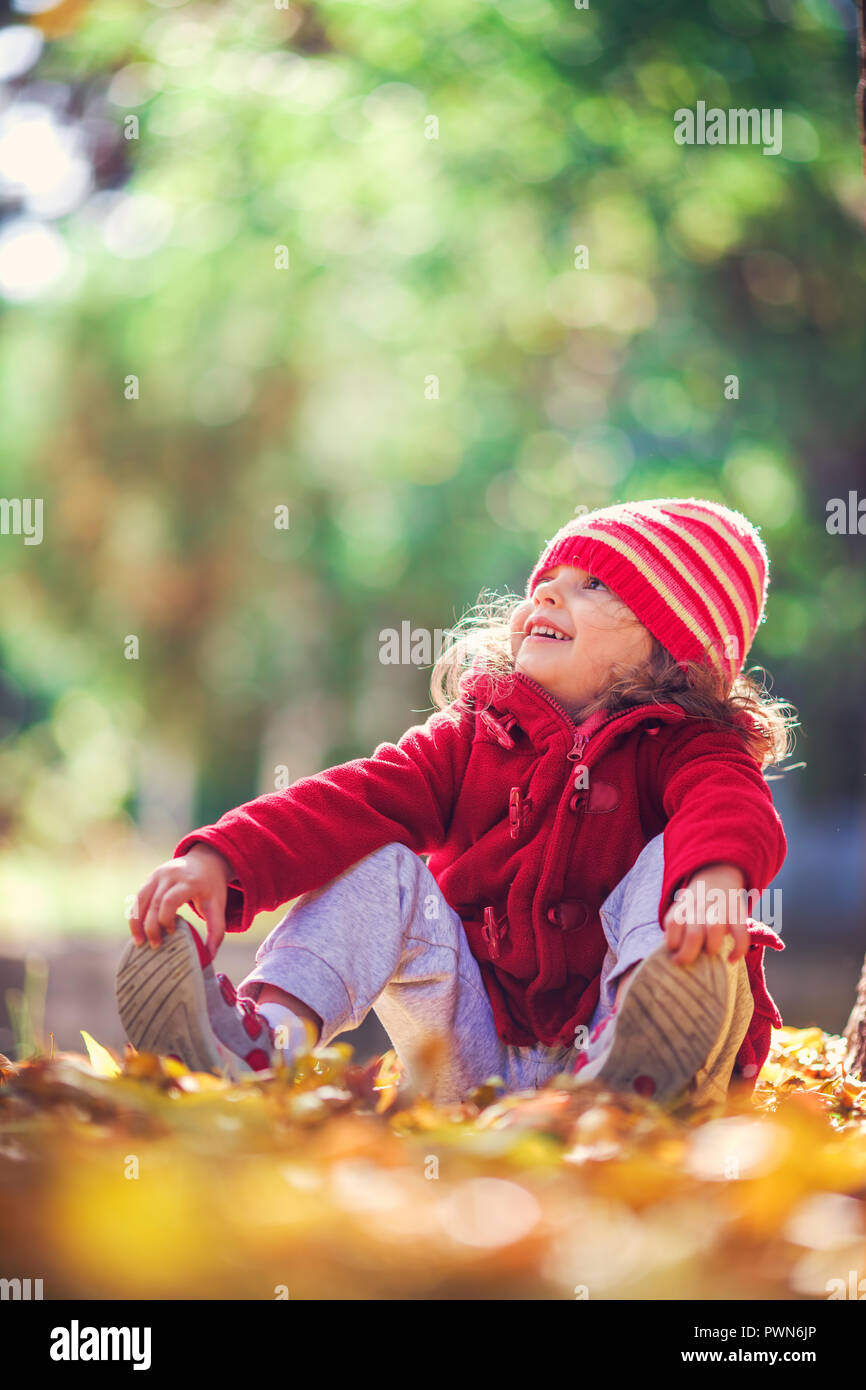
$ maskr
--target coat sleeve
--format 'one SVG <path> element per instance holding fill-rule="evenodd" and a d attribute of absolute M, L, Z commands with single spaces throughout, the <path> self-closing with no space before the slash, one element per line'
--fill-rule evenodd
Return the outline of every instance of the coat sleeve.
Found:
<path fill-rule="evenodd" d="M 464 714 L 460 724 L 439 710 L 422 725 L 412 726 L 396 744 L 382 742 L 369 757 L 355 759 L 299 780 L 282 791 L 261 796 L 226 813 L 216 823 L 187 834 L 176 847 L 174 858 L 184 854 L 195 842 L 207 842 L 223 854 L 236 873 L 229 885 L 226 907 L 227 931 L 245 931 L 259 912 L 271 910 L 305 892 L 322 886 L 359 860 L 390 842 L 398 842 L 423 855 L 441 846 L 446 836 L 471 745 Z"/>
<path fill-rule="evenodd" d="M 664 831 L 664 873 L 659 912 L 660 922 L 674 900 L 675 891 L 702 867 L 719 862 L 733 864 L 744 873 L 746 890 L 761 894 L 778 872 L 784 860 L 787 847 L 782 822 L 774 806 L 770 790 L 756 759 L 744 748 L 736 733 L 702 723 L 677 725 L 659 760 L 658 771 L 661 800 L 667 820 Z"/>

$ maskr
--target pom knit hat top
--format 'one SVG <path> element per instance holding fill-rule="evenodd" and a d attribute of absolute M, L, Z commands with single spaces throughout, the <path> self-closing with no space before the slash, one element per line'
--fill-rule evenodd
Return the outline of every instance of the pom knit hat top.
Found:
<path fill-rule="evenodd" d="M 572 565 L 603 581 L 678 662 L 710 660 L 731 681 L 739 674 L 765 611 L 769 561 L 759 532 L 742 514 L 716 503 L 694 499 L 657 499 L 613 505 L 580 515 L 564 525 L 548 543 L 528 580 L 527 596 L 531 596 L 544 571 L 558 565 Z"/>

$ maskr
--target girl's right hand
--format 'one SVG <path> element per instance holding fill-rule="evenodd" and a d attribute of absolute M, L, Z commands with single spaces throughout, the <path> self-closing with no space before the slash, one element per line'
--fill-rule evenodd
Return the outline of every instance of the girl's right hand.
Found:
<path fill-rule="evenodd" d="M 177 909 L 189 901 L 207 922 L 207 948 L 213 957 L 226 934 L 225 909 L 228 883 L 234 876 L 234 871 L 227 859 L 210 845 L 200 841 L 190 848 L 185 855 L 165 862 L 157 867 L 139 891 L 129 920 L 132 937 L 141 946 L 147 941 L 154 950 L 161 944 L 163 926 L 170 932 L 174 930 Z"/>

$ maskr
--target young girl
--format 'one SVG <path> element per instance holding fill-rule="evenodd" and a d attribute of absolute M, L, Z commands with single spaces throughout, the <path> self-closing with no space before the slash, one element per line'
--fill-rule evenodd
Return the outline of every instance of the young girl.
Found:
<path fill-rule="evenodd" d="M 128 1037 L 138 1049 L 174 1054 L 194 1069 L 225 1069 L 233 1078 L 357 1027 L 373 1007 L 409 1074 L 442 1103 L 460 1100 L 471 1087 L 499 1074 L 509 1089 L 537 1086 L 563 1071 L 660 1100 L 685 1097 L 697 1105 L 724 1098 L 733 1074 L 753 1085 L 780 1017 L 764 985 L 763 948 L 783 946 L 774 932 L 749 917 L 745 907 L 773 880 L 785 856 L 785 836 L 761 770 L 787 754 L 788 716 L 740 671 L 765 607 L 768 563 L 763 541 L 745 517 L 713 502 L 665 499 L 611 506 L 575 518 L 552 537 L 529 578 L 525 598 L 496 600 L 444 652 L 433 671 L 434 714 L 392 744 L 229 811 L 214 825 L 188 834 L 141 888 L 118 978 L 119 1009 Z M 298 899 L 265 941 L 238 992 L 210 964 L 224 936 L 290 899 Z M 176 910 L 186 902 L 207 922 L 207 946 Z"/>

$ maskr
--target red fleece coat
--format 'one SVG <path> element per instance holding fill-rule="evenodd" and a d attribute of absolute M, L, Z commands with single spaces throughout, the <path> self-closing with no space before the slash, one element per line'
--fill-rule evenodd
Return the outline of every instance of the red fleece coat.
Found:
<path fill-rule="evenodd" d="M 748 889 L 761 893 L 776 875 L 787 851 L 784 832 L 759 766 L 732 731 L 688 717 L 675 705 L 644 705 L 612 717 L 601 713 L 578 726 L 556 699 L 522 671 L 503 679 L 472 669 L 459 682 L 468 707 L 456 723 L 444 710 L 408 730 L 396 744 L 381 743 L 369 757 L 351 760 L 231 810 L 214 825 L 188 834 L 174 850 L 177 857 L 199 840 L 215 846 L 235 869 L 227 900 L 227 930 L 245 931 L 257 914 L 318 888 L 388 842 L 400 842 L 424 857 L 447 902 L 459 914 L 491 1000 L 498 1035 L 509 1045 L 568 1044 L 595 1009 L 606 946 L 598 909 L 650 839 L 664 832 L 664 878 L 658 912 L 661 920 L 680 886 L 704 865 L 725 861 L 742 869 Z M 752 922 L 746 960 L 756 1009 L 736 1063 L 736 1072 L 753 1079 L 767 1056 L 771 1028 L 782 1021 L 765 985 L 763 947 L 783 948 L 772 929 Z"/>

